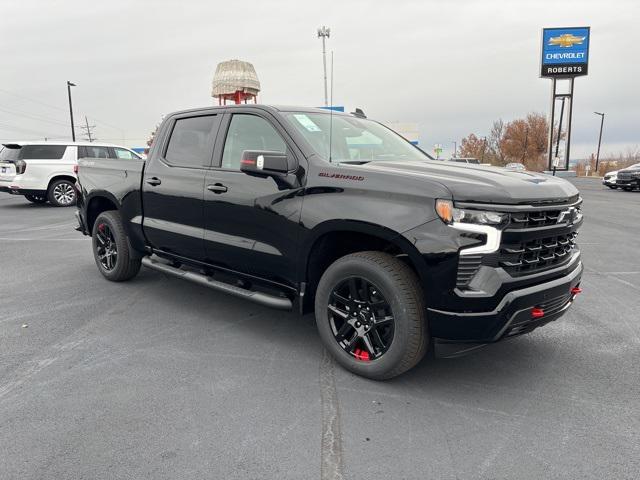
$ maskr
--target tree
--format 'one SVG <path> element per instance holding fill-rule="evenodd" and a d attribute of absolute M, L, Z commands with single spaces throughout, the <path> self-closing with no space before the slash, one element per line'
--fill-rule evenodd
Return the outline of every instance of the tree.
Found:
<path fill-rule="evenodd" d="M 488 140 L 488 145 L 492 164 L 500 166 L 506 165 L 506 158 L 502 148 L 505 130 L 504 120 L 499 119 L 495 121 L 494 120 Z"/>
<path fill-rule="evenodd" d="M 544 170 L 546 165 L 546 160 L 548 127 L 548 123 L 544 115 L 537 113 L 529 113 L 525 119 L 517 119 L 510 122 L 504 127 L 504 134 L 500 144 L 500 148 L 506 160 L 513 162 L 523 163 L 529 170 Z"/>
<path fill-rule="evenodd" d="M 486 155 L 486 138 L 478 138 L 475 134 L 471 133 L 471 134 L 461 140 L 460 151 L 460 156 L 464 158 L 474 158 L 481 159 L 483 162 Z"/>

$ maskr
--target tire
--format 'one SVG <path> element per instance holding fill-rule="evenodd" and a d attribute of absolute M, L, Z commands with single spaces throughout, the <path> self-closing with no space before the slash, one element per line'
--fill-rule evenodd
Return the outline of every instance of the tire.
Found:
<path fill-rule="evenodd" d="M 24 195 L 25 199 L 32 203 L 37 204 L 43 204 L 47 202 L 47 197 L 43 195 Z"/>
<path fill-rule="evenodd" d="M 76 204 L 77 194 L 74 183 L 66 179 L 60 179 L 51 183 L 47 192 L 47 198 L 52 205 L 58 207 L 68 207 Z"/>
<path fill-rule="evenodd" d="M 318 331 L 325 346 L 338 363 L 353 373 L 376 380 L 389 379 L 405 372 L 417 364 L 426 353 L 429 341 L 423 291 L 417 276 L 405 263 L 391 255 L 382 252 L 366 251 L 348 255 L 339 259 L 329 266 L 320 279 L 316 292 L 315 303 L 315 315 Z M 357 294 L 353 295 L 352 282 L 355 282 Z M 391 323 L 386 326 L 380 326 L 380 320 Z M 353 301 L 353 297 L 363 299 L 362 303 Z M 388 307 L 375 307 L 382 304 L 381 297 Z M 371 345 L 376 352 L 370 355 Z M 363 338 L 369 336 L 368 344 Z M 372 312 L 374 317 L 365 317 Z M 358 314 L 353 314 L 358 307 Z"/>
<path fill-rule="evenodd" d="M 613 186 L 609 185 L 609 188 L 614 190 L 618 188 L 617 186 Z"/>
<path fill-rule="evenodd" d="M 623 190 L 626 191 L 630 191 L 633 189 L 629 187 L 623 187 Z"/>
<path fill-rule="evenodd" d="M 119 212 L 115 211 L 107 211 L 100 214 L 94 223 L 92 230 L 92 243 L 94 258 L 97 266 L 104 277 L 111 281 L 118 282 L 125 281 L 135 277 L 140 269 L 141 263 L 140 258 L 133 258 L 133 252 L 126 234 L 124 230 Z M 113 254 L 115 249 L 115 257 Z"/>

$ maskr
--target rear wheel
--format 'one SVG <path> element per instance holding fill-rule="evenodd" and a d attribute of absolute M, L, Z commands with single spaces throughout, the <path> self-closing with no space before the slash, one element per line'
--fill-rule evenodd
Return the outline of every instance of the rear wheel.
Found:
<path fill-rule="evenodd" d="M 389 254 L 374 251 L 354 253 L 341 258 L 332 264 L 324 273 L 318 285 L 315 304 L 315 313 L 318 330 L 326 348 L 343 367 L 359 375 L 374 379 L 388 379 L 403 373 L 416 365 L 425 354 L 428 343 L 428 335 L 422 289 L 416 275 L 406 264 Z"/>
<path fill-rule="evenodd" d="M 70 180 L 62 179 L 53 182 L 49 187 L 47 195 L 49 202 L 53 205 L 59 207 L 66 207 L 74 205 L 76 202 L 76 192 L 75 185 Z"/>
<path fill-rule="evenodd" d="M 139 258 L 132 258 L 133 252 L 123 228 L 120 215 L 117 211 L 107 211 L 100 214 L 93 225 L 92 234 L 92 243 L 95 262 L 103 276 L 109 280 L 118 282 L 132 279 L 138 272 L 142 263 Z"/>
<path fill-rule="evenodd" d="M 30 202 L 36 204 L 43 204 L 47 202 L 47 199 L 45 195 L 24 195 L 25 198 Z"/>

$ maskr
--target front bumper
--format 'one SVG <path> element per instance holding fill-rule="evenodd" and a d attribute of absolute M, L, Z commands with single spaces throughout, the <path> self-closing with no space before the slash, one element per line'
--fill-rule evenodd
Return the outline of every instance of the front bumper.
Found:
<path fill-rule="evenodd" d="M 428 309 L 428 317 L 435 342 L 439 344 L 465 344 L 459 350 L 467 350 L 481 344 L 492 343 L 510 337 L 530 332 L 534 329 L 559 318 L 565 313 L 574 301 L 576 294 L 574 289 L 579 286 L 583 270 L 582 262 L 578 260 L 571 271 L 563 277 L 507 293 L 494 310 L 482 312 L 453 312 L 434 309 Z M 534 308 L 541 310 L 545 313 L 535 318 L 531 313 Z"/>
<path fill-rule="evenodd" d="M 622 188 L 640 188 L 640 178 L 637 178 L 633 179 L 629 179 L 619 180 L 621 179 L 616 180 L 616 181 L 615 185 Z"/>

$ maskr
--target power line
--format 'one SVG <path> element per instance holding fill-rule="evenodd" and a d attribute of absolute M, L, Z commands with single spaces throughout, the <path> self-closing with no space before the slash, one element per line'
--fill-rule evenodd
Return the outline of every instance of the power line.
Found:
<path fill-rule="evenodd" d="M 51 137 L 55 136 L 58 137 L 67 138 L 63 135 L 51 135 L 38 131 L 15 126 L 2 123 L 0 123 L 0 127 L 5 131 L 12 131 L 21 132 L 38 135 L 44 137 Z"/>
<path fill-rule="evenodd" d="M 67 124 L 60 121 L 53 120 L 48 117 L 44 117 L 28 113 L 24 113 L 11 110 L 8 110 L 4 108 L 0 107 L 0 111 L 13 115 L 21 116 L 29 119 L 47 123 L 65 126 L 67 126 Z"/>
<path fill-rule="evenodd" d="M 62 111 L 66 113 L 69 111 L 67 109 L 56 106 L 22 95 L 14 93 L 4 89 L 0 88 L 0 92 L 30 101 L 36 103 L 40 104 L 46 107 Z M 92 116 L 92 121 L 99 123 L 107 127 L 117 130 L 122 133 L 124 130 L 120 128 L 98 119 Z"/>

